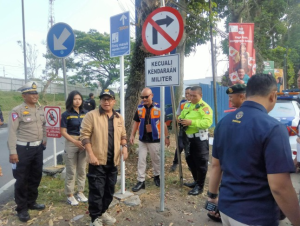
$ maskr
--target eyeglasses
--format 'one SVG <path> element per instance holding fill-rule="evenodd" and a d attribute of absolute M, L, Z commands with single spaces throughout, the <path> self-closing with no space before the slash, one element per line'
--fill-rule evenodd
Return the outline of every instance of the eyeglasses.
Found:
<path fill-rule="evenodd" d="M 102 98 L 101 101 L 103 102 L 107 102 L 105 101 L 110 102 L 111 102 L 115 99 L 111 98 Z"/>
<path fill-rule="evenodd" d="M 147 96 L 140 96 L 141 99 L 148 99 L 148 98 L 151 94 Z"/>

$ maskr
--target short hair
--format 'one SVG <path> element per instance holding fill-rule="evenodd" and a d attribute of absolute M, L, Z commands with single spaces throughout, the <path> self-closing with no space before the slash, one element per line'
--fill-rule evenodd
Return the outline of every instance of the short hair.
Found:
<path fill-rule="evenodd" d="M 79 108 L 80 112 L 83 108 L 83 98 L 80 92 L 76 90 L 75 90 L 71 92 L 70 92 L 67 99 L 65 105 L 66 105 L 66 109 L 69 113 L 73 108 L 73 100 L 76 95 L 79 95 L 81 97 L 82 101 L 82 102 Z"/>
<path fill-rule="evenodd" d="M 266 74 L 259 73 L 252 76 L 248 81 L 246 89 L 246 97 L 256 96 L 260 96 L 264 97 L 270 94 L 270 92 L 271 92 L 277 89 L 277 83 L 274 77 L 270 75 Z"/>
<path fill-rule="evenodd" d="M 185 90 L 187 90 L 191 89 L 191 87 L 186 87 Z"/>
<path fill-rule="evenodd" d="M 191 86 L 191 91 L 198 91 L 198 92 L 201 96 L 202 92 L 202 87 L 198 86 L 193 86 L 192 88 Z"/>
<path fill-rule="evenodd" d="M 89 96 L 90 98 L 95 95 L 92 93 L 90 93 Z"/>

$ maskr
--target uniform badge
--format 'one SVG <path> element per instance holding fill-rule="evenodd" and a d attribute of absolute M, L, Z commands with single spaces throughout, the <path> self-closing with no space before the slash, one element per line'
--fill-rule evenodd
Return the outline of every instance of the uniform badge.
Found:
<path fill-rule="evenodd" d="M 19 117 L 17 113 L 12 113 L 12 120 L 14 121 Z"/>
<path fill-rule="evenodd" d="M 35 82 L 34 83 L 33 81 L 32 86 L 33 89 L 37 89 L 37 86 Z"/>
<path fill-rule="evenodd" d="M 28 109 L 28 106 L 25 106 L 25 109 Z"/>
<path fill-rule="evenodd" d="M 209 109 L 210 108 L 206 107 L 202 109 L 205 113 L 205 114 L 209 115 L 210 113 Z"/>
<path fill-rule="evenodd" d="M 27 118 L 27 121 L 31 121 L 31 118 Z"/>
<path fill-rule="evenodd" d="M 31 112 L 26 111 L 23 111 L 23 115 L 27 115 Z"/>
<path fill-rule="evenodd" d="M 238 119 L 242 118 L 244 113 L 241 111 L 236 114 L 236 119 Z"/>
<path fill-rule="evenodd" d="M 228 93 L 233 93 L 233 89 L 232 88 L 228 88 Z"/>
<path fill-rule="evenodd" d="M 156 110 L 153 112 L 154 116 L 158 116 L 159 114 L 160 113 Z"/>
<path fill-rule="evenodd" d="M 141 116 L 142 116 L 142 111 L 138 111 L 138 115 Z"/>

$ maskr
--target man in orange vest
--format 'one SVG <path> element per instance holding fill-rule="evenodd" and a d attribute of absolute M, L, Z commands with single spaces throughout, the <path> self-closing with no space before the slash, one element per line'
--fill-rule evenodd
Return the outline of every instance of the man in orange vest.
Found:
<path fill-rule="evenodd" d="M 160 150 L 160 111 L 160 105 L 152 101 L 153 97 L 152 92 L 150 88 L 144 88 L 141 93 L 142 104 L 139 105 L 136 113 L 134 117 L 134 122 L 130 138 L 131 145 L 132 143 L 133 145 L 135 136 L 137 130 L 139 130 L 139 147 L 138 172 L 137 183 L 132 189 L 135 193 L 141 189 L 145 189 L 145 174 L 147 164 L 146 159 L 147 155 L 147 151 L 149 151 L 153 166 L 154 182 L 156 186 L 160 187 L 160 158 L 159 154 Z M 165 143 L 168 147 L 170 143 L 167 127 L 165 123 Z"/>
<path fill-rule="evenodd" d="M 189 99 L 189 94 L 191 87 L 187 87 L 185 90 L 185 99 L 181 100 L 179 104 L 178 108 L 176 112 L 177 118 L 178 120 L 178 116 L 181 114 L 182 109 L 183 111 L 184 106 L 188 101 L 189 103 L 190 97 Z M 173 164 L 170 169 L 171 172 L 174 172 L 176 170 L 178 163 L 177 149 L 175 149 L 175 153 L 174 157 Z M 183 149 L 184 148 L 180 148 L 179 150 L 180 154 L 182 153 Z"/>

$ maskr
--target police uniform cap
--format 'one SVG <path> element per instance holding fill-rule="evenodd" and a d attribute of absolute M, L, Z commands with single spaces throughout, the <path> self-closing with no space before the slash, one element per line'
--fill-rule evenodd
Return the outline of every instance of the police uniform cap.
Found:
<path fill-rule="evenodd" d="M 106 95 L 112 97 L 114 100 L 115 98 L 115 94 L 112 90 L 108 89 L 104 89 L 104 91 L 103 89 L 99 96 L 100 99 L 104 96 Z"/>
<path fill-rule="evenodd" d="M 24 94 L 38 94 L 37 90 L 37 86 L 35 82 L 27 82 L 27 83 L 18 89 L 17 91 L 21 91 L 23 95 Z"/>
<path fill-rule="evenodd" d="M 226 92 L 228 94 L 244 93 L 246 92 L 246 85 L 242 84 L 236 84 L 232 86 L 227 89 Z"/>

